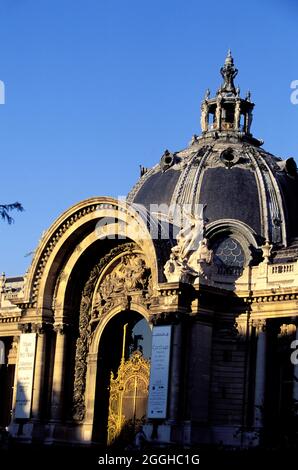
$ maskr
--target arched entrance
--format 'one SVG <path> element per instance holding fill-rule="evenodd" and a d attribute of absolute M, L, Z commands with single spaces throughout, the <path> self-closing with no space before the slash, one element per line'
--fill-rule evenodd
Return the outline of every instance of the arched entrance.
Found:
<path fill-rule="evenodd" d="M 113 317 L 106 325 L 101 335 L 98 352 L 93 435 L 93 440 L 111 444 L 118 441 L 127 443 L 131 441 L 140 423 L 144 421 L 146 414 L 149 378 L 151 347 L 151 331 L 148 323 L 141 314 L 134 311 L 122 311 Z"/>

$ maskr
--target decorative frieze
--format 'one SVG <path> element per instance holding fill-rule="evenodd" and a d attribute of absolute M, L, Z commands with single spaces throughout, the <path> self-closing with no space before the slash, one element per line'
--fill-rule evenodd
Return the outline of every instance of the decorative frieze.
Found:
<path fill-rule="evenodd" d="M 250 303 L 257 303 L 272 302 L 285 301 L 294 300 L 298 300 L 298 292 L 293 293 L 273 294 L 266 294 L 257 296 L 245 297 L 243 299 L 245 302 Z"/>

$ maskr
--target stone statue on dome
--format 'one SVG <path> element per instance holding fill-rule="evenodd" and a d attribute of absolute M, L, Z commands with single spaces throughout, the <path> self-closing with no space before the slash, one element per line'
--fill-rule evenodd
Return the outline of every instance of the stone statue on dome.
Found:
<path fill-rule="evenodd" d="M 202 214 L 196 215 L 184 211 L 184 215 L 186 219 L 186 223 L 184 227 L 182 227 L 176 238 L 177 240 L 177 245 L 172 248 L 169 260 L 166 263 L 164 267 L 164 273 L 168 282 L 185 282 L 192 283 L 196 278 L 201 279 L 207 279 L 209 275 L 209 270 L 205 268 L 213 263 L 213 251 L 208 248 L 208 241 L 206 238 L 202 238 L 204 231 L 204 222 Z"/>
<path fill-rule="evenodd" d="M 190 213 L 184 210 L 183 213 L 183 218 L 185 223 L 179 232 L 176 238 L 177 240 L 177 245 L 179 249 L 179 256 L 181 260 L 188 259 L 191 253 L 198 249 L 201 240 L 203 236 L 204 228 L 204 221 L 202 216 L 200 213 L 199 215 Z"/>

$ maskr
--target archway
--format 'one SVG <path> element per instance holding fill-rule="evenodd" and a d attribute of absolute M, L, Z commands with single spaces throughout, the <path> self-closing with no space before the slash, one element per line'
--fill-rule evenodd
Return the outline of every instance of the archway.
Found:
<path fill-rule="evenodd" d="M 141 314 L 135 311 L 125 310 L 111 318 L 102 332 L 98 349 L 93 432 L 93 440 L 104 443 L 117 441 L 129 442 L 136 431 L 138 426 L 144 419 L 146 415 L 151 347 L 151 331 L 147 321 Z"/>

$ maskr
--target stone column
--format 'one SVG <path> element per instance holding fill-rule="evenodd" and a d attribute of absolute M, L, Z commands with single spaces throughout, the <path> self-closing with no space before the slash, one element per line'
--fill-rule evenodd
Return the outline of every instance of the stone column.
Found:
<path fill-rule="evenodd" d="M 32 324 L 32 331 L 37 333 L 37 340 L 35 362 L 34 376 L 33 389 L 32 400 L 31 417 L 36 420 L 40 419 L 41 411 L 41 406 L 43 395 L 44 374 L 45 370 L 45 363 L 46 341 L 45 325 L 41 323 L 39 324 Z"/>
<path fill-rule="evenodd" d="M 169 406 L 168 408 L 169 412 L 168 419 L 173 420 L 179 419 L 180 397 L 181 389 L 183 386 L 181 375 L 182 349 L 182 327 L 181 323 L 172 326 L 171 357 L 170 371 L 169 380 Z"/>
<path fill-rule="evenodd" d="M 263 427 L 264 407 L 265 390 L 266 376 L 266 324 L 265 320 L 260 320 L 256 322 L 257 344 L 256 364 L 255 383 L 254 410 L 254 426 L 258 428 Z"/>
<path fill-rule="evenodd" d="M 87 359 L 86 383 L 85 406 L 85 417 L 86 417 L 85 421 L 92 424 L 94 417 L 95 396 L 96 394 L 96 385 L 97 369 L 98 357 L 97 353 L 89 353 Z"/>
<path fill-rule="evenodd" d="M 215 116 L 216 128 L 217 130 L 221 130 L 222 118 L 222 97 L 221 93 L 218 93 L 216 103 L 216 109 Z"/>
<path fill-rule="evenodd" d="M 51 420 L 56 421 L 61 420 L 61 416 L 63 407 L 64 389 L 65 362 L 66 342 L 66 337 L 65 333 L 66 325 L 62 323 L 54 324 L 54 330 L 56 333 L 56 341 L 54 361 L 53 378 L 52 386 L 51 407 Z"/>

